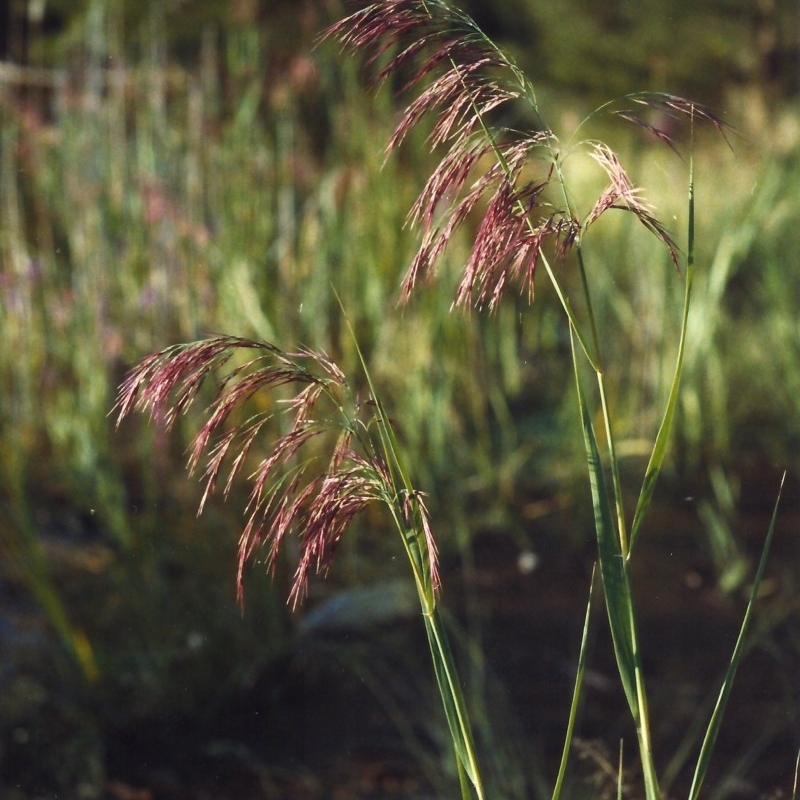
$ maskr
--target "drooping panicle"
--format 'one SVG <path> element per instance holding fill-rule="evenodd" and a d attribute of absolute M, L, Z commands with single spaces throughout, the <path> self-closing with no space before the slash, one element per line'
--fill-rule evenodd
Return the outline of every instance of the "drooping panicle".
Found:
<path fill-rule="evenodd" d="M 641 192 L 633 184 L 615 153 L 605 144 L 595 143 L 590 154 L 604 170 L 610 179 L 610 184 L 598 199 L 583 225 L 584 229 L 588 228 L 604 213 L 610 209 L 617 209 L 630 212 L 667 247 L 675 267 L 679 269 L 679 248 L 661 222 L 655 217 L 652 207 L 641 198 Z"/>
<path fill-rule="evenodd" d="M 403 90 L 418 93 L 402 114 L 386 150 L 391 153 L 425 116 L 433 119 L 428 139 L 432 148 L 444 146 L 444 153 L 408 215 L 411 224 L 422 228 L 421 244 L 403 281 L 402 298 L 407 300 L 418 281 L 434 273 L 455 232 L 472 216 L 478 217 L 475 240 L 456 295 L 456 304 L 496 307 L 507 285 L 518 280 L 531 297 L 535 267 L 545 242 L 570 226 L 557 209 L 541 206 L 541 196 L 553 174 L 548 165 L 539 179 L 528 174 L 538 152 L 556 143 L 548 129 L 524 133 L 492 129 L 490 119 L 499 107 L 529 94 L 526 80 L 518 68 L 464 13 L 442 0 L 389 0 L 371 5 L 334 26 L 327 34 L 349 47 L 366 52 L 367 64 L 376 65 L 378 81 L 395 74 L 411 74 L 403 83 Z"/>
<path fill-rule="evenodd" d="M 421 243 L 402 283 L 402 300 L 407 300 L 419 281 L 433 274 L 457 231 L 468 219 L 475 233 L 454 304 L 495 308 L 510 285 L 533 298 L 535 268 L 546 252 L 562 258 L 598 218 L 611 208 L 627 211 L 664 244 L 677 268 L 680 253 L 672 237 L 632 184 L 615 154 L 603 145 L 582 142 L 612 181 L 585 218 L 580 220 L 570 206 L 562 171 L 553 169 L 564 157 L 552 132 L 542 123 L 533 88 L 516 64 L 487 37 L 466 14 L 444 0 L 385 0 L 372 4 L 331 27 L 324 36 L 339 40 L 345 47 L 362 52 L 376 82 L 398 76 L 401 91 L 415 95 L 403 111 L 387 146 L 387 154 L 394 150 L 423 119 L 430 118 L 428 139 L 432 148 L 443 148 L 442 156 L 408 215 L 411 224 L 421 229 Z M 657 121 L 682 118 L 710 123 L 724 134 L 727 126 L 707 108 L 671 94 L 646 92 L 629 95 L 608 105 L 609 111 L 640 126 L 676 150 L 670 132 Z M 520 99 L 529 105 L 524 115 L 533 120 L 533 131 L 525 132 L 495 127 L 496 111 L 506 104 Z M 547 192 L 550 182 L 558 184 L 561 207 L 552 205 L 554 192 Z M 655 122 L 645 121 L 635 110 L 637 106 L 654 116 Z"/>
<path fill-rule="evenodd" d="M 204 490 L 197 513 L 201 513 L 227 467 L 224 494 L 229 494 L 233 480 L 246 467 L 257 440 L 280 413 L 290 415 L 290 429 L 273 441 L 266 455 L 256 463 L 249 476 L 251 482 L 245 526 L 239 540 L 238 593 L 242 598 L 244 567 L 266 544 L 268 565 L 272 570 L 287 534 L 296 536 L 300 543 L 300 554 L 288 600 L 294 607 L 305 598 L 310 571 L 326 573 L 342 536 L 355 516 L 374 500 L 392 504 L 401 494 L 368 434 L 369 424 L 358 416 L 362 409 L 376 410 L 377 402 L 359 405 L 352 397 L 342 371 L 326 354 L 309 350 L 288 353 L 268 343 L 229 337 L 215 337 L 198 342 L 170 347 L 143 360 L 122 383 L 115 408 L 119 424 L 133 410 L 145 410 L 170 425 L 189 408 L 207 377 L 226 365 L 237 351 L 257 351 L 253 356 L 228 369 L 218 381 L 204 422 L 190 446 L 189 471 L 203 465 Z M 268 401 L 266 410 L 254 411 L 241 422 L 231 422 L 258 392 L 278 390 L 281 386 L 297 390 Z M 435 548 L 425 514 L 419 514 L 420 531 L 428 543 L 431 583 L 438 586 Z"/>

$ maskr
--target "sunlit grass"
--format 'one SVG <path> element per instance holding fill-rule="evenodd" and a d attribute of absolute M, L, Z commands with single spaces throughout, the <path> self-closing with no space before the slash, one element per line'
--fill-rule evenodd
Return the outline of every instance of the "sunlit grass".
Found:
<path fill-rule="evenodd" d="M 51 448 L 56 463 L 63 458 L 78 491 L 115 470 L 104 416 L 117 366 L 165 340 L 186 339 L 223 328 L 239 335 L 282 336 L 354 359 L 330 296 L 331 285 L 340 293 L 379 376 L 385 374 L 389 391 L 404 397 L 415 452 L 427 452 L 426 463 L 434 465 L 453 436 L 482 442 L 466 457 L 465 470 L 479 468 L 489 435 L 504 457 L 515 458 L 516 438 L 504 397 L 526 398 L 531 392 L 533 366 L 526 356 L 535 350 L 538 369 L 548 369 L 549 352 L 558 359 L 565 344 L 552 337 L 548 315 L 520 320 L 517 308 L 500 308 L 495 325 L 446 315 L 447 296 L 421 299 L 412 309 L 392 310 L 398 283 L 411 253 L 401 225 L 426 159 L 381 165 L 378 143 L 386 139 L 391 114 L 384 94 L 377 108 L 365 100 L 353 75 L 339 70 L 325 52 L 322 97 L 331 133 L 322 157 L 308 151 L 308 138 L 290 92 L 275 110 L 264 105 L 258 68 L 229 100 L 233 118 L 217 117 L 219 86 L 183 79 L 171 88 L 147 77 L 163 64 L 146 65 L 141 78 L 108 76 L 110 92 L 97 87 L 98 74 L 90 71 L 76 90 L 54 89 L 54 119 L 5 107 L 3 158 L 3 272 L 8 300 L 3 309 L 3 371 L 16 401 L 6 410 L 5 434 L 30 464 L 42 447 Z M 791 239 L 793 159 L 743 158 L 719 143 L 705 145 L 715 165 L 713 181 L 699 180 L 698 252 L 712 263 L 710 271 L 698 276 L 677 447 L 700 465 L 705 454 L 729 458 L 737 425 L 746 422 L 746 399 L 730 390 L 730 377 L 771 369 L 757 354 L 765 324 L 780 359 L 787 359 L 783 387 L 799 379 L 791 357 L 795 334 L 786 280 L 787 235 Z M 679 287 L 663 264 L 652 264 L 646 235 L 620 216 L 591 231 L 593 254 L 588 264 L 598 288 L 597 312 L 626 340 L 625 359 L 609 354 L 608 370 L 617 371 L 625 389 L 617 406 L 625 451 L 635 455 L 643 425 L 668 386 L 669 365 L 653 359 L 675 335 L 674 323 L 663 310 Z M 658 198 L 658 213 L 677 230 L 684 224 L 679 161 L 632 139 L 633 162 L 646 190 Z M 113 476 L 85 499 L 111 517 L 106 523 L 125 537 Z M 719 352 L 718 335 L 729 330 L 742 341 L 735 354 Z M 465 353 L 484 352 L 473 370 L 464 370 Z M 758 281 L 746 273 L 750 258 L 758 259 Z M 420 371 L 428 370 L 435 353 L 436 374 L 423 381 Z M 587 185 L 578 160 L 574 185 Z M 733 201 L 722 211 L 717 186 Z M 778 393 L 789 404 L 798 394 L 788 389 Z M 587 181 L 598 175 L 584 164 Z M 411 397 L 407 386 L 423 387 Z"/>
<path fill-rule="evenodd" d="M 35 506 L 67 500 L 88 515 L 121 553 L 134 553 L 143 527 L 160 536 L 160 509 L 178 490 L 171 478 L 188 435 L 169 445 L 150 432 L 114 438 L 107 414 L 121 372 L 143 353 L 213 332 L 276 340 L 289 347 L 304 345 L 329 352 L 348 374 L 359 372 L 357 354 L 332 290 L 340 295 L 386 405 L 399 415 L 400 445 L 413 455 L 420 485 L 437 487 L 429 506 L 446 511 L 448 522 L 438 531 L 443 549 L 463 545 L 481 527 L 521 530 L 509 513 L 509 499 L 580 473 L 580 448 L 575 446 L 574 387 L 553 291 L 540 284 L 537 315 L 523 314 L 524 303 L 507 298 L 490 319 L 449 313 L 450 299 L 467 240 L 458 240 L 436 286 L 400 310 L 395 301 L 414 246 L 402 223 L 431 162 L 418 133 L 400 160 L 382 164 L 381 146 L 391 134 L 395 111 L 388 93 L 367 97 L 354 70 L 325 47 L 315 52 L 318 83 L 304 88 L 287 80 L 265 93 L 266 56 L 251 31 L 218 52 L 209 45 L 199 75 L 189 75 L 161 57 L 109 74 L 98 59 L 54 86 L 47 102 L 29 109 L 2 101 L 0 204 L 0 377 L 6 396 L 0 413 L 3 501 L 13 512 L 2 525 L 2 542 L 59 633 L 92 678 L 99 667 L 83 627 L 59 598 L 38 548 Z M 798 162 L 790 148 L 777 152 L 734 139 L 732 152 L 723 142 L 700 140 L 695 158 L 714 167 L 698 176 L 697 259 L 710 266 L 697 275 L 673 457 L 666 470 L 681 468 L 681 480 L 700 483 L 721 469 L 735 481 L 751 464 L 754 424 L 770 450 L 756 455 L 796 466 L 800 383 L 795 270 Z M 649 235 L 625 218 L 611 215 L 590 232 L 587 251 L 598 323 L 613 331 L 615 347 L 605 354 L 622 469 L 645 464 L 643 440 L 657 428 L 673 369 L 670 348 L 680 329 L 673 313 L 683 288 L 666 253 L 655 257 Z M 632 169 L 673 233 L 685 228 L 685 164 L 633 136 L 623 146 Z M 578 159 L 569 180 L 591 197 L 598 172 Z M 578 283 L 572 262 L 554 264 L 565 285 Z M 326 124 L 323 142 L 306 111 L 310 100 Z M 710 534 L 727 546 L 719 514 L 707 516 Z M 220 59 L 234 78 L 223 88 L 213 70 Z"/>

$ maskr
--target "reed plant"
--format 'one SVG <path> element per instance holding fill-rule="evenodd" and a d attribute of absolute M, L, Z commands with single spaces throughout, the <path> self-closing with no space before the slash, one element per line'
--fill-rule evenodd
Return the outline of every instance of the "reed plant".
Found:
<path fill-rule="evenodd" d="M 426 141 L 438 158 L 408 217 L 421 232 L 421 241 L 401 284 L 401 300 L 407 304 L 433 276 L 464 227 L 473 230 L 451 306 L 502 315 L 504 308 L 530 302 L 543 279 L 560 313 L 567 342 L 594 515 L 598 567 L 619 678 L 636 735 L 638 764 L 646 800 L 659 800 L 663 795 L 652 738 L 659 721 L 651 719 L 631 571 L 681 402 L 680 388 L 693 326 L 691 303 L 696 267 L 693 141 L 696 126 L 709 125 L 724 137 L 727 126 L 707 108 L 671 94 L 636 93 L 607 104 L 563 138 L 549 126 L 528 76 L 464 13 L 444 0 L 385 0 L 364 8 L 330 28 L 324 36 L 366 56 L 366 68 L 377 82 L 391 81 L 413 95 L 388 142 L 389 155 L 425 125 Z M 370 505 L 382 506 L 410 566 L 452 743 L 462 798 L 487 797 L 469 711 L 441 613 L 437 546 L 424 494 L 412 477 L 418 456 L 401 443 L 389 410 L 348 315 L 381 314 L 384 294 L 355 297 L 339 286 L 339 275 L 323 262 L 311 279 L 337 302 L 357 363 L 352 378 L 323 350 L 282 348 L 269 341 L 223 335 L 168 347 L 141 361 L 121 386 L 116 407 L 118 423 L 135 409 L 144 409 L 169 430 L 193 404 L 210 376 L 219 375 L 204 422 L 190 449 L 189 470 L 202 470 L 205 486 L 200 511 L 221 482 L 227 496 L 241 473 L 250 472 L 251 490 L 239 550 L 238 583 L 241 594 L 247 562 L 262 556 L 273 573 L 289 536 L 297 537 L 299 551 L 288 599 L 293 607 L 304 600 L 311 572 L 326 573 L 350 523 Z M 651 238 L 651 247 L 641 249 L 643 269 L 653 272 L 665 266 L 684 292 L 664 406 L 650 443 L 632 518 L 624 497 L 612 391 L 606 369 L 607 353 L 619 346 L 614 327 L 596 313 L 594 288 L 598 273 L 613 273 L 615 262 L 593 256 L 593 236 L 614 212 L 630 218 Z M 662 122 L 685 125 L 688 138 L 686 244 L 682 247 L 644 199 L 614 150 L 584 133 L 602 113 L 630 123 L 677 152 L 682 145 Z M 695 761 L 689 798 L 699 797 L 745 642 L 775 525 L 776 503 L 739 635 Z M 551 796 L 562 794 L 581 696 L 593 593 L 591 588 L 562 760 Z M 589 197 L 570 181 L 573 162 L 593 163 L 606 186 Z M 261 438 L 284 413 L 290 419 L 265 455 L 258 453 Z M 280 335 L 280 323 L 268 326 L 271 337 Z M 618 772 L 621 792 L 623 754 Z"/>
<path fill-rule="evenodd" d="M 0 437 L 3 441 L 2 502 L 7 511 L 0 529 L 2 548 L 88 676 L 97 674 L 93 646 L 52 582 L 53 567 L 43 553 L 40 516 L 47 507 L 67 501 L 110 539 L 122 558 L 139 558 L 141 537 L 163 525 L 152 512 L 169 494 L 153 470 L 139 468 L 156 447 L 159 465 L 172 456 L 147 435 L 122 442 L 113 436 L 106 414 L 121 365 L 168 338 L 180 340 L 236 323 L 236 334 L 270 337 L 283 330 L 289 339 L 328 348 L 352 369 L 355 353 L 343 335 L 320 269 L 339 263 L 340 289 L 347 300 L 366 294 L 373 301 L 354 310 L 354 319 L 375 362 L 387 365 L 411 352 L 410 344 L 386 329 L 378 308 L 390 301 L 393 277 L 405 257 L 398 224 L 378 230 L 371 218 L 342 214 L 341 209 L 363 185 L 385 201 L 384 217 L 401 214 L 388 187 L 401 183 L 392 171 L 365 170 L 356 157 L 379 129 L 378 114 L 358 95 L 355 75 L 344 73 L 320 89 L 333 133 L 326 155 L 313 154 L 301 108 L 303 89 L 284 81 L 265 99 L 268 51 L 252 31 L 231 31 L 221 48 L 214 36 L 207 36 L 196 75 L 165 58 L 168 50 L 157 11 L 146 27 L 150 45 L 141 61 L 128 64 L 119 9 L 96 4 L 86 21 L 82 70 L 58 69 L 21 72 L 19 93 L 40 94 L 42 104 L 15 102 L 16 85 L 4 85 L 1 101 L 0 252 L 3 298 L 0 316 L 3 343 L 0 365 L 5 401 L 0 412 Z M 427 425 L 417 427 L 420 449 L 458 420 L 478 430 L 483 416 L 478 377 L 457 372 L 442 363 L 443 376 L 426 400 Z M 437 340 L 460 348 L 477 337 L 461 321 L 444 319 L 435 331 L 420 323 L 414 346 L 428 352 Z M 365 257 L 377 261 L 378 251 L 395 254 L 378 270 L 361 269 L 362 261 L 342 256 L 345 241 L 359 242 Z M 457 393 L 468 399 L 455 413 L 449 403 Z M 332 96 L 350 97 L 353 101 L 333 108 Z M 223 70 L 234 90 L 221 85 Z M 364 132 L 360 141 L 344 131 Z M 407 371 L 426 369 L 421 360 Z M 308 163 L 305 178 L 296 167 Z"/>

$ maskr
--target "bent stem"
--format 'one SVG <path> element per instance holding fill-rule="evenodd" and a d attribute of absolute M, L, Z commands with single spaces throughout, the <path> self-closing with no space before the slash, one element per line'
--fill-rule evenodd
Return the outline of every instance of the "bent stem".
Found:
<path fill-rule="evenodd" d="M 606 483 L 596 437 L 583 390 L 574 338 L 571 338 L 572 354 L 593 504 L 601 573 L 607 610 L 619 675 L 635 725 L 644 777 L 647 800 L 661 800 L 653 757 L 648 709 L 631 588 L 629 561 L 623 554 L 621 540 L 615 531 Z"/>
<path fill-rule="evenodd" d="M 707 727 L 705 736 L 699 753 L 688 800 L 697 800 L 708 769 L 719 731 L 738 667 L 744 652 L 744 645 L 754 611 L 755 602 L 758 596 L 776 525 L 779 506 L 786 476 L 784 471 L 780 484 L 758 566 L 754 577 L 748 602 L 741 626 L 719 695 Z"/>
<path fill-rule="evenodd" d="M 587 647 L 590 624 L 596 565 L 594 565 L 592 571 L 589 590 L 589 594 L 577 664 L 576 675 L 561 760 L 551 800 L 559 800 L 563 788 L 569 756 L 573 742 L 575 725 L 577 718 L 587 658 Z"/>
<path fill-rule="evenodd" d="M 454 749 L 461 790 L 462 800 L 469 800 L 472 796 L 469 785 L 471 783 L 479 800 L 484 800 L 485 796 L 477 758 L 471 724 L 455 662 L 437 602 L 437 594 L 429 566 L 436 554 L 428 551 L 433 541 L 423 527 L 428 523 L 418 514 L 411 527 L 405 522 L 403 513 L 404 499 L 396 496 L 386 499 L 388 509 L 402 542 L 413 573 L 422 612 L 434 670 Z M 396 435 L 383 408 L 350 320 L 345 311 L 339 295 L 333 288 L 352 339 L 369 388 L 370 395 L 376 406 L 379 436 L 386 463 L 396 483 L 408 497 L 416 494 L 402 461 Z"/>

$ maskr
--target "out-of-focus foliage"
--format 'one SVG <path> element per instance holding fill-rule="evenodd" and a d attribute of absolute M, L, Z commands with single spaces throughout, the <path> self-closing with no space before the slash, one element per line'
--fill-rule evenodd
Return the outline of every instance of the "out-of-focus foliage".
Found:
<path fill-rule="evenodd" d="M 575 462 L 569 443 L 576 421 L 570 403 L 569 341 L 542 281 L 534 307 L 508 301 L 491 319 L 448 314 L 452 274 L 403 311 L 394 302 L 416 240 L 403 221 L 432 161 L 420 134 L 380 169 L 396 110 L 389 92 L 369 96 L 356 67 L 330 44 L 310 50 L 316 33 L 343 12 L 339 2 L 16 2 L 10 6 L 16 27 L 29 8 L 45 11 L 7 51 L 7 57 L 52 70 L 2 84 L 0 95 L 0 477 L 1 592 L 23 610 L 0 621 L 0 646 L 23 656 L 0 669 L 1 761 L 35 773 L 47 758 L 72 765 L 98 783 L 108 734 L 166 713 L 180 726 L 205 702 L 210 717 L 286 651 L 292 630 L 260 569 L 252 579 L 244 623 L 234 603 L 234 544 L 241 522 L 236 498 L 199 522 L 192 517 L 200 489 L 185 480 L 183 451 L 194 422 L 188 418 L 175 445 L 142 419 L 117 433 L 107 415 L 124 369 L 147 352 L 212 331 L 324 348 L 354 375 L 359 365 L 330 285 L 338 290 L 425 490 L 445 556 L 478 530 L 511 532 L 528 549 L 535 515 L 574 501 Z M 745 122 L 747 140 L 697 140 L 698 260 L 695 312 L 676 447 L 683 476 L 696 480 L 710 464 L 722 466 L 733 483 L 773 462 L 792 467 L 800 451 L 797 289 L 798 122 L 762 89 L 791 92 L 796 28 L 786 3 L 668 3 L 521 2 L 469 4 L 488 31 L 509 44 L 543 93 L 555 87 L 588 92 L 587 107 L 629 89 L 662 88 L 712 99 L 738 82 L 768 81 L 717 104 Z M 587 242 L 587 268 L 597 273 L 596 313 L 625 345 L 609 356 L 610 375 L 622 388 L 612 408 L 623 451 L 637 464 L 640 433 L 653 430 L 672 364 L 682 280 L 640 232 L 611 215 Z M 687 164 L 616 121 L 603 129 L 676 237 L 683 236 Z M 357 559 L 343 542 L 342 582 L 393 570 L 383 538 L 361 536 Z M 579 159 L 569 162 L 591 198 L 602 190 L 604 179 Z M 572 505 L 558 545 L 580 546 L 584 525 Z M 546 103 L 551 124 L 569 130 L 573 104 Z M 751 6 L 763 9 L 761 27 L 768 47 L 760 50 Z M 58 747 L 68 742 L 87 744 L 80 758 Z M 576 278 L 572 263 L 558 264 L 566 284 Z M 53 796 L 68 785 L 50 782 L 42 791 Z"/>
<path fill-rule="evenodd" d="M 800 18 L 791 0 L 617 0 L 612 3 L 598 3 L 593 0 L 565 0 L 555 3 L 514 0 L 498 3 L 487 0 L 463 0 L 462 5 L 490 35 L 512 50 L 532 79 L 602 100 L 618 94 L 645 89 L 674 91 L 707 102 L 718 101 L 729 87 L 753 83 L 795 97 L 800 89 Z M 240 0 L 223 4 L 212 0 L 126 3 L 121 0 L 51 0 L 37 4 L 17 0 L 10 5 L 9 56 L 53 63 L 81 46 L 86 17 L 111 11 L 125 26 L 128 57 L 151 45 L 154 21 L 165 27 L 170 54 L 187 64 L 198 63 L 201 39 L 211 31 L 246 29 L 257 32 L 269 44 L 270 58 L 280 60 L 312 41 L 320 23 L 340 16 L 344 5 L 337 0 L 321 2 L 282 0 Z"/>
<path fill-rule="evenodd" d="M 508 40 L 533 79 L 547 83 L 554 82 L 570 90 L 604 100 L 622 93 L 644 89 L 676 91 L 702 101 L 716 101 L 729 86 L 753 82 L 776 85 L 784 92 L 796 95 L 800 88 L 797 51 L 800 44 L 800 25 L 795 4 L 781 0 L 700 0 L 619 0 L 609 3 L 598 3 L 593 0 L 565 0 L 556 4 L 520 0 L 504 3 L 486 3 L 481 0 L 470 0 L 465 4 L 504 40 Z"/>

